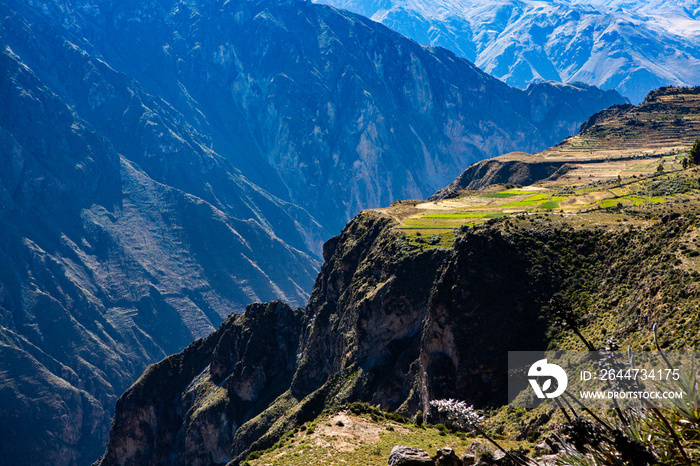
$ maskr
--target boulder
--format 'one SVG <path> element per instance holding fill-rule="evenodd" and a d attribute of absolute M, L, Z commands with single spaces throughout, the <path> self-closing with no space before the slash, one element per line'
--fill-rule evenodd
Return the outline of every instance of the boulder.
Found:
<path fill-rule="evenodd" d="M 431 458 L 428 453 L 421 449 L 404 446 L 395 446 L 392 450 L 388 462 L 388 466 L 436 466 L 434 461 Z"/>
<path fill-rule="evenodd" d="M 436 455 L 434 459 L 436 466 L 462 466 L 462 462 L 459 458 L 455 453 L 453 449 L 448 447 L 445 447 L 438 450 Z"/>

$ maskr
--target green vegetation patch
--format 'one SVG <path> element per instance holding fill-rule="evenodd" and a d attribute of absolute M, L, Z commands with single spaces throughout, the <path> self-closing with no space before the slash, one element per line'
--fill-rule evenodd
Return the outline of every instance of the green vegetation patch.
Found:
<path fill-rule="evenodd" d="M 408 219 L 400 229 L 415 230 L 450 230 L 462 224 L 459 222 L 454 222 L 450 223 L 446 221 L 451 219 L 426 219 L 427 221 L 422 222 L 418 220 Z M 442 222 L 435 220 L 443 220 Z"/>
<path fill-rule="evenodd" d="M 402 232 L 398 239 L 401 250 L 406 253 L 419 252 L 431 249 L 439 248 L 444 249 L 449 249 L 453 246 L 454 240 L 454 229 L 451 228 L 449 231 L 437 232 L 434 228 L 424 229 L 405 229 L 401 228 Z"/>
<path fill-rule="evenodd" d="M 527 199 L 522 201 L 518 201 L 502 205 L 501 207 L 505 208 L 510 207 L 538 206 L 541 202 L 542 204 L 542 200 L 529 200 Z"/>
<path fill-rule="evenodd" d="M 421 216 L 421 218 L 449 219 L 474 218 L 499 218 L 509 215 L 501 212 L 492 212 L 476 213 L 472 212 L 470 213 L 441 214 L 430 214 Z"/>
<path fill-rule="evenodd" d="M 558 208 L 558 202 L 566 200 L 566 196 L 554 196 L 550 193 L 541 193 L 531 196 L 521 201 L 513 202 L 499 206 L 504 208 L 513 207 L 527 207 L 538 206 L 542 209 L 551 209 Z"/>
<path fill-rule="evenodd" d="M 527 191 L 509 190 L 499 192 L 486 194 L 481 195 L 480 197 L 491 198 L 506 198 L 521 195 L 525 195 L 538 193 L 540 191 Z"/>
<path fill-rule="evenodd" d="M 628 195 L 619 197 L 604 199 L 599 204 L 600 208 L 608 208 L 615 207 L 619 205 L 626 206 L 640 206 L 650 204 L 661 204 L 665 202 L 665 198 L 661 196 L 648 196 Z"/>
<path fill-rule="evenodd" d="M 543 210 L 550 210 L 557 209 L 559 206 L 558 202 L 550 201 L 540 204 L 539 208 Z"/>
<path fill-rule="evenodd" d="M 544 200 L 548 199 L 551 195 L 551 193 L 547 192 L 543 193 L 540 193 L 533 196 L 527 198 L 525 201 L 537 201 Z"/>

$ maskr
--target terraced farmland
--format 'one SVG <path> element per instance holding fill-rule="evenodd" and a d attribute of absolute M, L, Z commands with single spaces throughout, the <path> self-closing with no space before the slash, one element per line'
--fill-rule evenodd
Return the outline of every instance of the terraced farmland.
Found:
<path fill-rule="evenodd" d="M 658 221 L 664 216 L 664 204 L 673 204 L 673 211 L 682 210 L 697 211 L 700 206 L 700 168 L 679 169 L 669 163 L 663 172 L 654 171 L 648 175 L 636 174 L 632 177 L 623 177 L 578 184 L 563 185 L 560 180 L 542 182 L 532 186 L 518 188 L 492 187 L 488 190 L 464 192 L 458 198 L 435 201 L 401 201 L 379 211 L 394 218 L 398 224 L 396 228 L 405 234 L 408 242 L 419 248 L 448 246 L 454 229 L 465 225 L 475 227 L 479 225 L 496 221 L 526 222 L 530 216 L 550 216 L 554 222 L 588 223 L 592 225 L 619 227 L 642 226 Z M 626 161 L 601 162 L 612 167 L 618 172 L 630 162 Z M 662 158 L 647 161 L 658 166 Z"/>

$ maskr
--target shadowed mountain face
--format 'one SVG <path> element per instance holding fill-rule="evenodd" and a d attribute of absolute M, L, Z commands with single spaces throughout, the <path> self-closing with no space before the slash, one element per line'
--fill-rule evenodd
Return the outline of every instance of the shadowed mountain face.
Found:
<path fill-rule="evenodd" d="M 134 79 L 149 93 L 170 104 L 168 108 L 202 137 L 201 142 L 241 170 L 244 175 L 270 193 L 305 208 L 330 231 L 337 231 L 362 208 L 378 207 L 403 198 L 424 198 L 442 187 L 474 161 L 514 150 L 536 151 L 544 148 L 575 132 L 577 125 L 596 111 L 623 100 L 616 94 L 585 87 L 572 87 L 573 101 L 586 101 L 592 104 L 561 119 L 535 94 L 552 92 L 553 88 L 526 93 L 507 86 L 445 50 L 428 50 L 367 19 L 323 6 L 300 2 L 217 1 L 213 2 L 100 2 L 95 5 L 64 7 L 65 2 L 42 2 L 42 10 L 28 13 L 64 26 L 73 44 Z M 88 89 L 68 73 L 60 79 L 62 86 L 82 89 L 91 105 L 111 105 L 112 87 L 95 82 Z M 27 38 L 12 37 L 11 47 L 26 49 Z M 129 138 L 120 138 L 117 149 L 126 151 Z M 151 170 L 163 171 L 162 164 L 154 159 Z M 73 90 L 66 97 L 78 104 Z M 311 237 L 317 251 L 322 241 Z"/>
<path fill-rule="evenodd" d="M 0 188 L 0 342 L 0 442 L 3 464 L 65 464 L 90 462 L 102 451 L 115 399 L 149 363 L 179 350 L 194 339 L 209 334 L 228 314 L 255 300 L 285 296 L 302 303 L 315 274 L 317 263 L 309 256 L 285 244 L 257 221 L 236 219 L 197 197 L 154 180 L 134 163 L 116 152 L 107 140 L 79 119 L 8 50 L 0 56 L 0 134 L 2 173 Z M 251 205 L 259 194 L 240 176 L 230 183 Z M 279 210 L 278 216 L 286 215 L 284 204 L 268 196 L 270 208 Z M 183 169 L 173 164 L 172 172 Z"/>
<path fill-rule="evenodd" d="M 242 310 L 248 303 L 279 298 L 296 305 L 305 304 L 316 273 L 322 241 L 360 209 L 383 205 L 401 197 L 425 197 L 455 177 L 469 162 L 515 149 L 536 150 L 568 134 L 597 109 L 622 101 L 619 95 L 587 87 L 539 85 L 526 92 L 513 89 L 444 50 L 428 50 L 371 21 L 327 7 L 298 2 L 68 2 L 8 1 L 0 4 L 0 262 L 0 435 L 1 464 L 87 464 L 103 450 L 115 400 L 148 365 L 210 333 L 229 313 Z M 558 100 L 588 104 L 560 118 Z"/>
<path fill-rule="evenodd" d="M 657 0 L 559 0 L 544 2 L 533 0 L 469 0 L 457 2 L 446 0 L 314 0 L 365 15 L 423 44 L 444 47 L 472 61 L 483 70 L 514 86 L 522 87 L 541 79 L 568 82 L 582 81 L 606 89 L 615 89 L 636 103 L 641 102 L 650 90 L 666 85 L 697 85 L 700 77 L 700 22 L 698 18 L 700 4 L 692 0 L 671 1 Z"/>

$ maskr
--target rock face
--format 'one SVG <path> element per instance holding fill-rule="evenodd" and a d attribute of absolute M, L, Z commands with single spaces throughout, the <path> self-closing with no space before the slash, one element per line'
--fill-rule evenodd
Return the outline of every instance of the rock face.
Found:
<path fill-rule="evenodd" d="M 605 89 L 615 89 L 639 104 L 651 89 L 666 85 L 696 85 L 700 74 L 699 10 L 696 3 L 658 0 L 585 0 L 581 1 L 559 0 L 543 3 L 532 0 L 506 0 L 495 2 L 472 0 L 456 2 L 445 0 L 426 2 L 418 0 L 314 0 L 365 15 L 425 45 L 442 46 L 473 62 L 482 69 L 514 86 L 524 88 L 529 84 L 541 80 L 589 83 Z"/>

